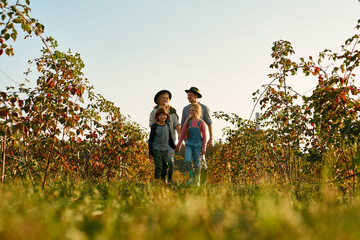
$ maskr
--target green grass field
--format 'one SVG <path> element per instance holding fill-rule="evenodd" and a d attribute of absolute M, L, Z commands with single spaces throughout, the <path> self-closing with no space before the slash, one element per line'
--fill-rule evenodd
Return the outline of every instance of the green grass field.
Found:
<path fill-rule="evenodd" d="M 0 239 L 149 239 L 360 239 L 360 201 L 358 197 L 347 199 L 340 197 L 339 193 L 329 187 L 323 187 L 318 192 L 314 185 L 297 189 L 286 186 L 269 186 L 247 187 L 216 185 L 199 188 L 189 187 L 185 185 L 161 187 L 150 184 L 112 183 L 83 183 L 75 185 L 67 184 L 53 186 L 43 191 L 39 186 L 5 185 L 0 194 Z"/>

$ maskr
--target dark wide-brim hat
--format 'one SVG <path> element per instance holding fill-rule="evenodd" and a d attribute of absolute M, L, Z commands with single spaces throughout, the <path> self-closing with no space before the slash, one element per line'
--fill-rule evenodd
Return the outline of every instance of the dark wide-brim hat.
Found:
<path fill-rule="evenodd" d="M 168 93 L 169 97 L 169 101 L 172 97 L 172 95 L 170 91 L 166 90 L 162 90 L 160 91 L 155 95 L 154 100 L 155 103 L 158 104 L 157 101 L 158 97 L 163 94 L 166 93 Z"/>
<path fill-rule="evenodd" d="M 191 92 L 197 95 L 199 97 L 197 98 L 202 98 L 202 94 L 201 96 L 199 89 L 195 87 L 191 87 L 189 90 L 185 90 L 186 93 Z"/>

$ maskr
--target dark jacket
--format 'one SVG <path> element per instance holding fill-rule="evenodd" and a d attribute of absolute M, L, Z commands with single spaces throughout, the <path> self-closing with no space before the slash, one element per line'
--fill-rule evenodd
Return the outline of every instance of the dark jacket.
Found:
<path fill-rule="evenodd" d="M 155 137 L 156 131 L 157 126 L 159 126 L 156 122 L 151 126 L 151 130 L 148 144 L 149 146 L 149 155 L 153 155 L 153 142 Z M 173 141 L 172 135 L 171 134 L 170 127 L 169 123 L 165 122 L 167 123 L 165 124 L 169 126 L 169 146 L 173 149 L 177 148 L 176 147 Z"/>

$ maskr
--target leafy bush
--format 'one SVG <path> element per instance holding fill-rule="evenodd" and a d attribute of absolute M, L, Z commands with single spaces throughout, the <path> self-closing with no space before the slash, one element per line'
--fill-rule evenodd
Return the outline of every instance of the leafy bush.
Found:
<path fill-rule="evenodd" d="M 7 22 L 0 34 L 1 46 L 9 56 L 13 55 L 13 48 L 5 43 L 11 39 L 15 41 L 17 36 L 16 26 L 20 25 L 22 30 L 29 36 L 34 33 L 41 38 L 44 43 L 41 56 L 31 62 L 37 65 L 38 76 L 36 88 L 32 89 L 22 85 L 17 89 L 10 87 L 11 93 L 0 92 L 0 128 L 2 163 L 2 181 L 12 181 L 19 177 L 24 181 L 30 178 L 33 183 L 42 179 L 44 187 L 50 176 L 52 181 L 85 178 L 91 180 L 104 177 L 110 180 L 114 178 L 128 180 L 149 181 L 152 164 L 146 154 L 146 133 L 139 125 L 131 121 L 121 113 L 119 108 L 99 94 L 95 94 L 93 88 L 83 75 L 82 70 L 84 66 L 79 54 L 72 54 L 70 50 L 66 53 L 59 51 L 57 41 L 50 37 L 42 37 L 43 26 L 30 16 L 29 0 L 24 4 L 17 3 L 12 5 L 6 1 L 2 1 L 0 6 L 3 10 L 1 19 Z"/>

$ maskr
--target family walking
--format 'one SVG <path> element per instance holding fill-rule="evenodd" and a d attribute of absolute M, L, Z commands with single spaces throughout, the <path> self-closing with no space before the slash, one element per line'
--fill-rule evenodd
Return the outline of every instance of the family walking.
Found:
<path fill-rule="evenodd" d="M 179 118 L 175 109 L 169 104 L 172 97 L 171 92 L 167 90 L 162 90 L 157 93 L 154 98 L 156 105 L 150 114 L 149 123 L 151 130 L 149 140 L 149 155 L 153 158 L 155 166 L 155 177 L 156 181 L 161 180 L 166 183 L 166 177 L 169 184 L 173 182 L 172 178 L 174 169 L 174 153 L 179 151 L 182 143 L 185 139 L 185 167 L 189 174 L 189 183 L 198 186 L 205 184 L 207 172 L 207 166 L 205 156 L 206 147 L 212 147 L 212 123 L 209 108 L 197 101 L 202 97 L 199 90 L 195 87 L 191 87 L 189 90 L 185 90 L 188 100 L 190 104 L 183 108 L 181 122 L 179 122 Z M 206 125 L 209 132 L 209 140 L 207 141 Z M 176 133 L 178 136 L 178 142 L 175 146 L 176 138 Z"/>

